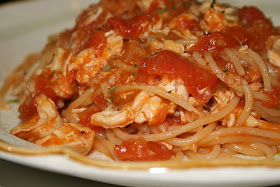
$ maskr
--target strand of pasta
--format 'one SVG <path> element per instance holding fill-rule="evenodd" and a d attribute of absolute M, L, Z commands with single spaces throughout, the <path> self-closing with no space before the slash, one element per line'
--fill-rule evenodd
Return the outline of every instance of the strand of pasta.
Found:
<path fill-rule="evenodd" d="M 263 109 L 259 107 L 255 107 L 254 106 L 253 111 L 259 114 L 261 118 L 268 120 L 269 122 L 273 122 L 280 123 L 280 118 L 278 117 L 273 117 L 262 110 Z"/>
<path fill-rule="evenodd" d="M 115 136 L 115 135 L 112 131 L 111 129 L 106 129 L 106 131 L 105 131 L 107 139 L 115 145 L 121 145 L 123 141 L 119 138 Z"/>
<path fill-rule="evenodd" d="M 203 130 L 199 131 L 194 135 L 184 139 L 178 138 L 172 138 L 165 140 L 164 141 L 170 144 L 178 146 L 187 146 L 196 142 L 200 140 L 205 137 L 205 136 L 216 128 L 216 123 L 212 123 L 207 126 L 208 127 L 203 128 Z"/>
<path fill-rule="evenodd" d="M 224 137 L 229 136 L 234 134 L 235 136 L 240 134 L 244 134 L 249 135 L 262 137 L 270 139 L 274 139 L 278 141 L 280 141 L 280 132 L 273 131 L 256 128 L 244 127 L 232 127 L 230 128 L 222 128 L 212 132 L 206 137 L 202 140 L 199 142 L 202 143 L 208 142 L 218 137 Z"/>
<path fill-rule="evenodd" d="M 223 144 L 222 147 L 230 150 L 236 152 L 241 153 L 245 155 L 254 156 L 263 156 L 266 154 L 263 151 L 255 149 L 249 146 L 241 145 L 243 144 L 231 143 L 225 143 L 227 144 Z"/>
<path fill-rule="evenodd" d="M 92 103 L 92 99 L 90 99 L 94 93 L 96 89 L 95 87 L 91 87 L 82 93 L 76 100 L 72 101 L 70 105 L 67 108 L 67 109 L 62 112 L 62 114 L 68 122 L 75 123 L 79 122 L 78 121 L 77 118 L 72 115 L 72 110 L 76 108 L 78 108 L 82 106 L 86 106 L 91 104 Z"/>
<path fill-rule="evenodd" d="M 238 77 L 236 81 L 236 76 L 235 76 L 232 74 L 227 75 L 226 73 L 219 69 L 219 68 L 212 57 L 210 53 L 208 51 L 205 56 L 206 60 L 209 64 L 209 66 L 211 69 L 219 79 L 225 83 L 230 87 L 231 87 L 241 93 L 244 93 L 244 88 L 243 88 L 237 84 L 240 80 Z M 266 100 L 267 98 L 268 97 L 264 94 L 259 92 L 253 91 L 252 91 L 254 98 L 256 98 L 260 100 Z"/>
<path fill-rule="evenodd" d="M 229 104 L 223 108 L 218 112 L 209 116 L 207 116 L 197 120 L 181 126 L 171 131 L 163 132 L 158 134 L 140 135 L 134 135 L 124 132 L 118 128 L 113 129 L 113 132 L 119 137 L 124 140 L 132 139 L 142 137 L 147 141 L 158 141 L 174 137 L 178 135 L 198 127 L 215 122 L 229 114 L 237 105 L 239 102 L 239 97 L 235 96 Z"/>
<path fill-rule="evenodd" d="M 189 150 L 185 151 L 185 155 L 189 158 L 193 160 L 210 159 L 212 160 L 217 158 L 219 156 L 220 152 L 220 145 L 214 145 L 212 149 L 209 153 L 204 153 L 204 154 L 197 152 L 195 153 L 191 150 Z"/>
<path fill-rule="evenodd" d="M 277 117 L 280 118 L 280 110 L 279 110 L 268 108 L 262 105 L 261 102 L 257 101 L 254 103 L 254 106 L 259 108 L 260 110 L 273 117 Z"/>
<path fill-rule="evenodd" d="M 207 62 L 203 59 L 199 53 L 200 52 L 195 51 L 195 53 L 194 51 L 192 55 L 195 60 L 199 65 L 203 66 L 207 66 Z"/>
<path fill-rule="evenodd" d="M 258 66 L 249 56 L 242 53 L 238 50 L 234 48 L 230 49 L 233 51 L 235 55 L 245 62 L 251 66 L 255 67 L 253 68 L 258 68 Z"/>
<path fill-rule="evenodd" d="M 250 135 L 247 134 L 237 135 L 228 134 L 227 136 L 223 136 L 211 139 L 206 136 L 205 138 L 209 139 L 209 141 L 207 142 L 202 140 L 198 142 L 197 143 L 198 146 L 204 146 L 202 147 L 209 146 L 210 146 L 218 144 L 233 143 L 237 143 L 252 142 L 256 142 L 265 144 L 271 146 L 280 144 L 280 140 L 275 140 L 271 138 L 271 139 L 265 137 Z"/>
<path fill-rule="evenodd" d="M 233 63 L 236 70 L 238 74 L 238 75 L 243 76 L 245 75 L 245 71 L 242 66 L 238 59 L 232 51 L 231 49 L 226 48 L 224 51 L 226 55 L 230 58 L 231 62 Z"/>
<path fill-rule="evenodd" d="M 158 95 L 170 101 L 171 101 L 180 106 L 186 110 L 190 111 L 194 111 L 196 109 L 181 97 L 173 93 L 170 93 L 165 90 L 162 88 L 156 86 L 138 85 L 124 85 L 119 87 L 114 91 L 117 93 L 126 92 L 132 90 L 142 90 L 150 92 Z"/>
<path fill-rule="evenodd" d="M 210 53 L 206 53 L 206 58 L 209 63 L 210 67 L 211 68 L 213 72 L 217 72 L 216 74 L 218 78 L 219 78 L 230 86 L 231 86 L 239 91 L 243 90 L 243 93 L 245 93 L 245 105 L 243 110 L 239 118 L 237 119 L 236 124 L 238 126 L 243 124 L 247 119 L 252 109 L 254 100 L 253 94 L 248 84 L 245 80 L 240 77 L 237 76 L 237 75 L 232 79 L 235 80 L 233 79 L 237 80 L 233 82 L 233 85 L 229 84 L 229 81 L 226 81 L 226 77 L 230 77 L 231 76 L 227 75 L 220 70 L 212 57 Z M 237 83 L 241 84 L 242 86 L 237 85 Z M 228 80 L 231 78 L 227 78 Z"/>
<path fill-rule="evenodd" d="M 251 146 L 255 148 L 253 149 L 259 150 L 261 150 L 266 154 L 266 158 L 271 160 L 275 157 L 274 156 L 273 152 L 271 148 L 264 144 L 255 142 L 256 143 L 252 143 Z"/>
<path fill-rule="evenodd" d="M 254 98 L 251 90 L 249 85 L 248 84 L 245 80 L 241 79 L 242 83 L 242 86 L 244 90 L 245 94 L 245 105 L 243 110 L 241 114 L 237 120 L 236 123 L 237 126 L 241 125 L 246 121 L 250 114 L 254 103 Z"/>
<path fill-rule="evenodd" d="M 264 86 L 265 91 L 266 90 L 271 90 L 272 86 L 271 85 L 269 73 L 268 69 L 266 65 L 260 56 L 255 52 L 249 48 L 248 51 L 249 56 L 255 61 L 259 68 L 262 74 Z"/>

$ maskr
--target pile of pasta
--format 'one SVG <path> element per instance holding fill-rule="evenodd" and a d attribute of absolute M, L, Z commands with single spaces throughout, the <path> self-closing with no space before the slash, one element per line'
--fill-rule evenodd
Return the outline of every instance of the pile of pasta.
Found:
<path fill-rule="evenodd" d="M 5 99 L 6 94 L 10 91 L 19 98 L 19 117 L 22 122 L 11 130 L 11 134 L 45 147 L 65 147 L 86 155 L 98 151 L 117 161 L 200 160 L 242 159 L 275 160 L 280 150 L 280 30 L 257 8 L 253 6 L 238 8 L 213 1 L 198 2 L 193 0 L 104 0 L 99 3 L 91 6 L 83 11 L 77 18 L 75 26 L 49 38 L 49 42 L 41 53 L 28 56 L 24 63 L 8 76 L 0 94 L 0 105 L 3 110 L 9 108 L 9 103 Z"/>

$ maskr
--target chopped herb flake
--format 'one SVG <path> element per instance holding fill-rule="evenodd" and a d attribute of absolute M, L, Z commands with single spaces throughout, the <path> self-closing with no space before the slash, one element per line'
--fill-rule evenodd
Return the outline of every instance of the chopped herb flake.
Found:
<path fill-rule="evenodd" d="M 228 69 L 224 69 L 223 72 L 228 73 Z"/>
<path fill-rule="evenodd" d="M 150 38 L 150 41 L 156 40 L 155 39 L 159 36 L 157 35 L 153 36 Z"/>
<path fill-rule="evenodd" d="M 12 103 L 16 103 L 20 101 L 17 99 L 12 99 L 7 101 L 7 102 Z"/>
<path fill-rule="evenodd" d="M 188 4 L 187 2 L 185 6 L 187 10 L 192 6 L 192 3 L 190 1 Z"/>
<path fill-rule="evenodd" d="M 134 68 L 137 68 L 138 67 L 137 64 L 134 64 Z"/>
<path fill-rule="evenodd" d="M 105 68 L 105 71 L 110 71 L 111 69 L 111 68 L 108 64 Z"/>
<path fill-rule="evenodd" d="M 136 73 L 134 71 L 132 74 L 133 77 L 136 77 Z"/>
<path fill-rule="evenodd" d="M 110 88 L 108 92 L 108 94 L 110 94 L 114 91 L 115 91 L 117 87 L 115 86 L 111 88 Z"/>
<path fill-rule="evenodd" d="M 212 2 L 210 6 L 211 8 L 215 8 L 214 7 L 216 3 L 216 0 L 212 0 Z"/>
<path fill-rule="evenodd" d="M 166 8 L 162 8 L 164 9 L 157 10 L 157 14 L 158 12 L 160 14 L 165 12 L 169 10 Z"/>
<path fill-rule="evenodd" d="M 170 93 L 175 89 L 168 91 L 168 93 Z"/>
<path fill-rule="evenodd" d="M 173 3 L 171 10 L 175 10 L 176 8 L 176 7 Z"/>
<path fill-rule="evenodd" d="M 205 35 L 209 35 L 210 34 L 208 30 L 206 29 L 204 30 L 203 31 L 204 36 Z"/>
<path fill-rule="evenodd" d="M 55 73 L 55 71 L 52 71 L 51 76 L 51 78 L 53 78 Z"/>

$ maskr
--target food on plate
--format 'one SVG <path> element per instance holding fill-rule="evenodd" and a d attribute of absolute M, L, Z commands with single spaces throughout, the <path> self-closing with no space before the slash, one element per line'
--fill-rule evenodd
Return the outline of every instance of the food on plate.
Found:
<path fill-rule="evenodd" d="M 2 88 L 0 101 L 2 109 L 10 107 L 4 98 L 10 89 L 19 99 L 19 118 L 22 122 L 11 130 L 11 134 L 45 147 L 66 147 L 85 155 L 98 151 L 115 160 L 127 161 L 184 160 L 196 160 L 234 158 L 269 160 L 275 160 L 280 150 L 280 30 L 272 24 L 271 20 L 265 16 L 261 10 L 253 6 L 239 8 L 226 4 L 220 4 L 214 0 L 201 2 L 190 0 L 104 0 L 97 4 L 93 5 L 83 11 L 77 18 L 75 26 L 49 38 L 49 42 L 41 53 L 29 56 L 6 80 Z"/>

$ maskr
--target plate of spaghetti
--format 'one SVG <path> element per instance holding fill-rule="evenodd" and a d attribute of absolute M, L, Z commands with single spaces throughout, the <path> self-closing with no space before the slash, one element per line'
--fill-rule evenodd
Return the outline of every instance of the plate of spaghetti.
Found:
<path fill-rule="evenodd" d="M 100 1 L 77 1 L 29 2 L 3 7 L 1 13 L 15 20 L 1 18 L 0 35 L 1 74 L 0 113 L 0 157 L 31 166 L 105 182 L 126 185 L 184 185 L 189 184 L 226 185 L 249 184 L 253 185 L 276 184 L 280 182 L 280 97 L 280 30 L 276 25 L 280 22 L 276 7 L 280 4 L 274 1 L 245 1 L 236 1 L 152 0 L 102 0 Z M 218 175 L 219 179 L 213 180 Z"/>

